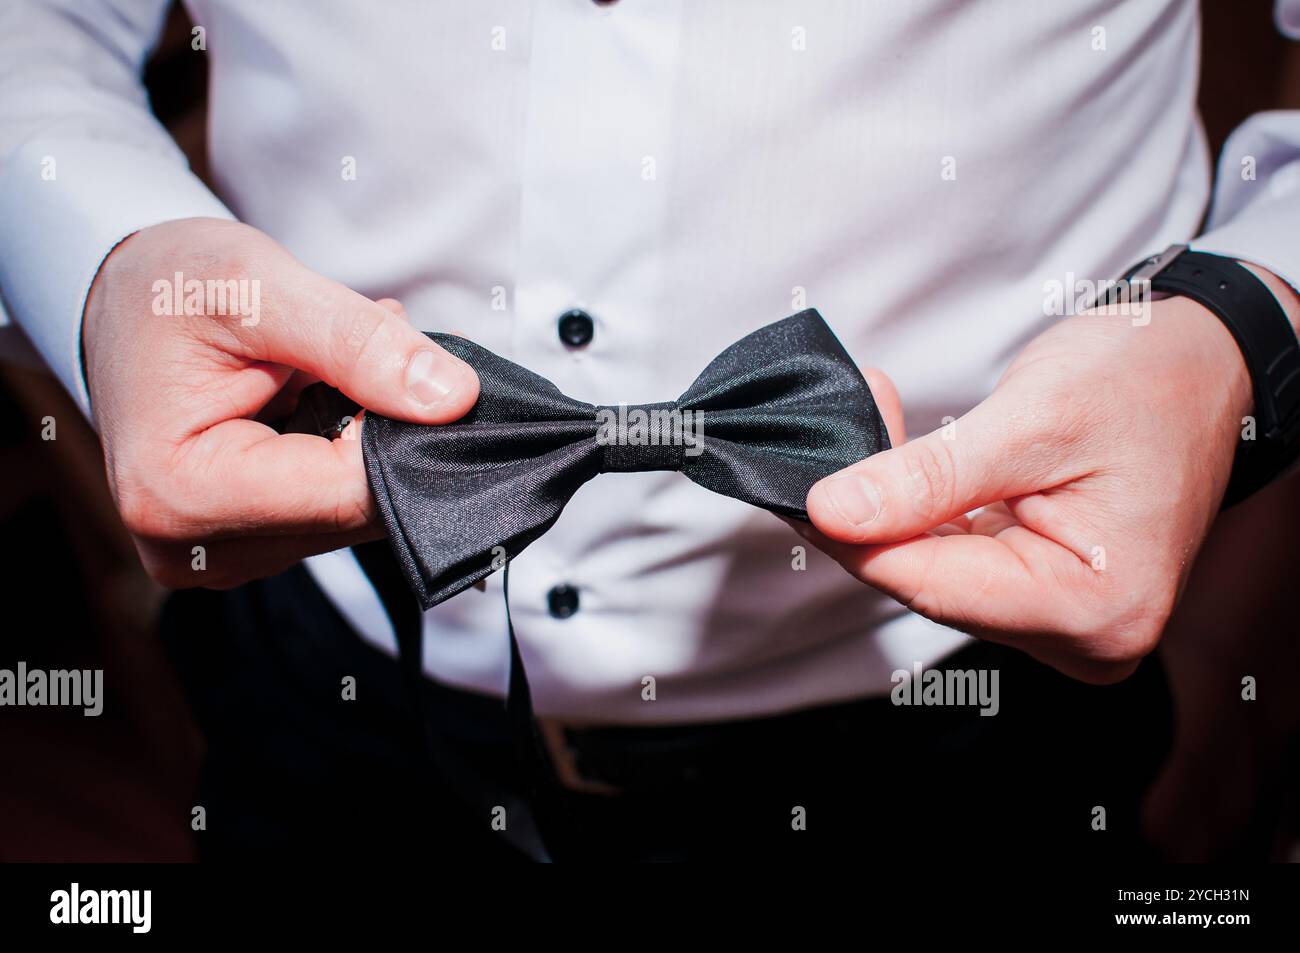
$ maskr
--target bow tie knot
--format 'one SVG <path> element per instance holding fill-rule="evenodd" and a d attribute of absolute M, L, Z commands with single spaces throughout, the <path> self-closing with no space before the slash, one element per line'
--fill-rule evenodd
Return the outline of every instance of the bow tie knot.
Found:
<path fill-rule="evenodd" d="M 633 405 L 603 405 L 596 408 L 596 442 L 602 449 L 601 472 L 681 471 L 688 456 L 697 456 L 702 452 L 703 426 L 703 411 L 679 408 L 676 401 Z"/>

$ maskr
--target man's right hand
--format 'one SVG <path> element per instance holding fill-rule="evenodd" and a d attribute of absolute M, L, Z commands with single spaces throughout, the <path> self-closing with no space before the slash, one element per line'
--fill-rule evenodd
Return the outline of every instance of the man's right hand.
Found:
<path fill-rule="evenodd" d="M 117 247 L 102 265 L 88 296 L 83 327 L 87 381 L 114 499 L 149 574 L 164 586 L 224 588 L 277 573 L 306 557 L 383 536 L 363 466 L 355 422 L 339 441 L 301 434 L 280 434 L 256 419 L 275 398 L 291 397 L 309 379 L 322 379 L 368 409 L 402 420 L 430 424 L 450 423 L 469 411 L 478 397 L 475 372 L 410 326 L 398 302 L 376 303 L 307 269 L 271 238 L 246 225 L 212 219 L 189 219 L 165 223 L 138 232 Z M 258 314 L 157 314 L 155 281 L 171 286 L 179 272 L 183 280 L 257 282 Z"/>

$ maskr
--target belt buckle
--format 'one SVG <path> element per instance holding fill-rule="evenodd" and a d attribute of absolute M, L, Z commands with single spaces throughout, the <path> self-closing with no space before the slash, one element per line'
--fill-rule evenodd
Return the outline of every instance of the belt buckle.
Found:
<path fill-rule="evenodd" d="M 567 738 L 569 730 L 575 727 L 554 719 L 538 717 L 536 720 L 539 734 L 559 784 L 566 789 L 577 793 L 607 796 L 616 796 L 623 793 L 622 789 L 596 778 L 587 777 L 578 769 L 576 753 L 569 745 Z"/>

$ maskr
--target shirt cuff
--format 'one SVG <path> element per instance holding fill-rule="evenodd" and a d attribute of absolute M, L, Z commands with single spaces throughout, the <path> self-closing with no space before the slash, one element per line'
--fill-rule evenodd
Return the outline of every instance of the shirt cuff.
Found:
<path fill-rule="evenodd" d="M 1300 288 L 1300 245 L 1294 240 L 1300 225 L 1300 111 L 1274 111 L 1255 114 L 1228 136 L 1218 161 L 1212 211 L 1204 234 L 1188 244 L 1193 249 L 1263 266 L 1295 288 Z"/>
<path fill-rule="evenodd" d="M 1300 228 L 1300 195 L 1289 195 L 1248 207 L 1227 223 L 1214 228 L 1188 244 L 1194 250 L 1218 255 L 1261 266 L 1279 277 L 1300 293 L 1300 242 L 1295 241 Z"/>
<path fill-rule="evenodd" d="M 0 220 L 7 224 L 0 232 L 0 287 L 7 310 L 89 419 L 91 412 L 81 361 L 81 327 L 86 296 L 102 262 L 119 242 L 140 229 L 171 220 L 194 217 L 235 218 L 186 166 L 178 153 L 156 153 L 112 142 L 50 138 L 30 141 L 14 151 L 0 173 Z"/>

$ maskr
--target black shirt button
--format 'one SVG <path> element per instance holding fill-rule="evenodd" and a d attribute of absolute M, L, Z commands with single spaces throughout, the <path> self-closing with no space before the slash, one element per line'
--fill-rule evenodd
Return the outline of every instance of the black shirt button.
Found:
<path fill-rule="evenodd" d="M 579 594 L 576 588 L 567 584 L 560 584 L 551 588 L 547 595 L 548 609 L 551 616 L 558 619 L 566 619 L 577 613 L 579 606 Z"/>
<path fill-rule="evenodd" d="M 561 315 L 558 321 L 558 333 L 561 340 L 567 345 L 575 348 L 584 347 L 592 340 L 594 333 L 594 321 L 588 313 L 580 309 L 573 309 Z"/>

